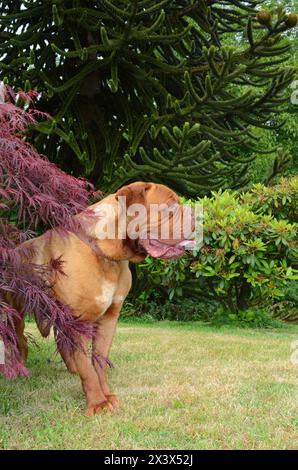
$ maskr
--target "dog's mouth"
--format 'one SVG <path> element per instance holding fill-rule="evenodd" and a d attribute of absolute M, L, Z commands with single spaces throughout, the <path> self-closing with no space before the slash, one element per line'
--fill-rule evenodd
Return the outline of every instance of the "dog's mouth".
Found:
<path fill-rule="evenodd" d="M 168 259 L 173 259 L 177 258 L 181 256 L 185 253 L 185 250 L 194 248 L 196 243 L 194 240 L 183 240 L 176 242 L 160 241 L 162 240 L 146 238 L 148 239 L 139 239 L 139 245 L 144 249 L 146 253 L 155 258 Z"/>

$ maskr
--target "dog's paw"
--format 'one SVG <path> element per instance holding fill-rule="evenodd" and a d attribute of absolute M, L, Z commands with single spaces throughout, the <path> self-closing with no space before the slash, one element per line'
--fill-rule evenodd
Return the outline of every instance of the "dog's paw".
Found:
<path fill-rule="evenodd" d="M 86 410 L 85 415 L 89 417 L 106 411 L 113 411 L 113 407 L 109 401 L 107 400 L 103 401 L 99 403 L 90 405 L 89 404 Z"/>
<path fill-rule="evenodd" d="M 117 395 L 111 394 L 109 395 L 107 395 L 106 398 L 110 405 L 112 405 L 113 409 L 114 410 L 118 409 L 120 405 L 120 401 Z"/>

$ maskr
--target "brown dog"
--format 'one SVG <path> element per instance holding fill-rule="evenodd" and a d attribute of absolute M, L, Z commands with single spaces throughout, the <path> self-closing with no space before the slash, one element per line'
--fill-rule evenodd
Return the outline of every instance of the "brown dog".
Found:
<path fill-rule="evenodd" d="M 93 342 L 93 351 L 100 356 L 108 357 L 121 307 L 131 287 L 131 275 L 128 261 L 138 262 L 143 260 L 148 254 L 159 258 L 173 258 L 184 254 L 187 237 L 182 236 L 182 219 L 179 213 L 181 206 L 177 195 L 167 187 L 159 184 L 138 182 L 124 187 L 117 192 L 98 202 L 76 217 L 83 220 L 86 214 L 85 235 L 93 240 L 95 248 L 73 233 L 65 236 L 53 231 L 25 243 L 33 245 L 35 254 L 31 262 L 41 266 L 62 256 L 64 275 L 57 275 L 53 284 L 53 292 L 57 299 L 70 306 L 77 317 L 97 323 L 97 332 Z M 118 399 L 111 391 L 107 382 L 107 366 L 102 367 L 81 351 L 77 351 L 72 355 L 63 353 L 63 359 L 69 371 L 79 374 L 87 402 L 87 415 L 94 415 L 104 408 L 112 409 L 118 406 Z M 138 219 L 136 234 L 133 238 L 128 232 L 133 219 L 132 214 L 127 210 L 135 204 L 139 204 L 145 209 Z M 24 322 L 20 322 L 16 327 L 22 356 L 25 362 L 27 355 L 27 346 L 24 337 Z M 149 209 L 157 204 L 164 204 L 163 209 L 154 221 Z M 102 229 L 116 224 L 116 232 L 107 238 L 102 237 Z M 126 211 L 125 227 L 120 238 L 121 228 L 114 222 L 119 222 L 121 211 Z M 162 238 L 158 232 L 170 219 L 168 235 Z M 119 203 L 125 196 L 126 204 L 124 208 Z M 167 210 L 175 206 L 176 211 L 166 214 Z M 152 237 L 152 226 L 156 227 Z"/>

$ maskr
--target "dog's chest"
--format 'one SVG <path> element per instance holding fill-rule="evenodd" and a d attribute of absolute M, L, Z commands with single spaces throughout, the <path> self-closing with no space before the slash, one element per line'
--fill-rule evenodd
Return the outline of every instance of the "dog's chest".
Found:
<path fill-rule="evenodd" d="M 96 305 L 98 308 L 98 312 L 100 315 L 104 313 L 111 305 L 114 299 L 117 286 L 117 283 L 107 280 L 103 280 L 100 292 L 96 295 L 95 300 Z"/>

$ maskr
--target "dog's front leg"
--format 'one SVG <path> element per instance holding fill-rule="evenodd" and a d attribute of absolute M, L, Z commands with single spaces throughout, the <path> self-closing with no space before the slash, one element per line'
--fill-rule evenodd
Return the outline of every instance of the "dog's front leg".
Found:
<path fill-rule="evenodd" d="M 94 362 L 94 366 L 98 375 L 101 387 L 106 398 L 113 408 L 117 408 L 119 404 L 119 401 L 116 395 L 112 394 L 107 379 L 107 362 L 104 360 L 108 358 L 114 335 L 118 318 L 122 307 L 123 301 L 118 303 L 113 303 L 108 309 L 98 322 L 98 326 L 96 335 L 93 341 L 93 350 L 95 354 L 99 356 L 100 364 L 95 358 Z"/>
<path fill-rule="evenodd" d="M 74 356 L 69 353 L 68 352 L 58 348 L 59 352 L 69 372 L 75 374 L 78 372 L 74 358 Z"/>
<path fill-rule="evenodd" d="M 89 416 L 99 413 L 102 409 L 108 408 L 106 409 L 112 410 L 113 408 L 106 398 L 103 392 L 99 381 L 98 376 L 94 367 L 91 359 L 87 354 L 79 350 L 74 352 L 72 358 L 74 362 L 76 370 L 80 377 L 84 393 L 86 398 L 87 404 L 86 415 Z"/>

